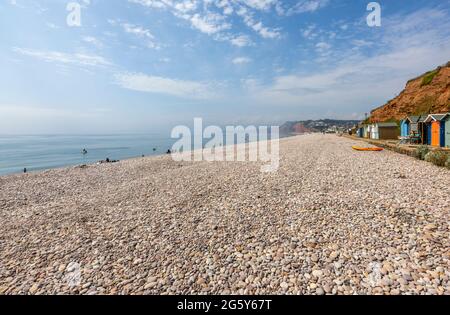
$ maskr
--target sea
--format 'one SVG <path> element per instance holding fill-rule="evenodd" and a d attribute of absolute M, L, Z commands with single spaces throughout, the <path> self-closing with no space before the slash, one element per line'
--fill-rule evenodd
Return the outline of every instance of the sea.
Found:
<path fill-rule="evenodd" d="M 98 135 L 0 135 L 0 176 L 23 172 L 25 168 L 27 172 L 94 163 L 103 160 L 121 160 L 139 157 L 165 154 L 179 138 L 171 138 L 169 133 L 150 133 L 146 134 L 120 134 Z M 235 144 L 249 139 L 239 139 L 235 136 Z M 205 145 L 211 138 L 202 138 Z M 192 146 L 194 143 L 194 134 L 191 138 Z M 225 135 L 221 144 L 225 144 Z M 222 128 L 224 136 L 227 132 Z M 280 135 L 281 138 L 288 135 Z M 269 133 L 268 138 L 272 138 Z"/>
<path fill-rule="evenodd" d="M 172 146 L 177 139 L 170 138 L 170 134 L 126 134 L 124 135 L 37 135 L 4 136 L 0 135 L 0 175 L 10 174 L 23 172 L 25 167 L 27 171 L 35 171 L 62 167 L 75 165 L 90 164 L 108 158 L 111 160 L 119 160 L 132 158 L 136 157 L 165 154 Z M 83 155 L 83 148 L 88 152 Z"/>

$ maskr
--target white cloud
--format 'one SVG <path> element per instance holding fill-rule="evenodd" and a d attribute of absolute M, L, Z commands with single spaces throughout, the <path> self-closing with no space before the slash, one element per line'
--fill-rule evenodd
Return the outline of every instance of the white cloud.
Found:
<path fill-rule="evenodd" d="M 159 50 L 162 47 L 155 40 L 155 36 L 152 34 L 150 30 L 140 26 L 128 23 L 122 23 L 118 20 L 114 20 L 110 19 L 107 21 L 112 25 L 120 25 L 125 32 L 129 34 L 131 34 L 140 38 L 144 38 L 145 40 L 144 44 L 145 44 L 147 48 Z"/>
<path fill-rule="evenodd" d="M 325 42 L 318 42 L 315 46 L 317 51 L 320 53 L 322 53 L 330 49 L 331 47 L 331 45 Z"/>
<path fill-rule="evenodd" d="M 300 13 L 313 12 L 321 8 L 326 6 L 328 4 L 329 0 L 304 0 L 297 2 L 297 4 L 287 10 L 287 15 L 291 15 Z"/>
<path fill-rule="evenodd" d="M 253 19 L 252 11 L 267 11 L 274 7 L 279 8 L 279 0 L 211 0 L 203 1 L 203 6 L 198 5 L 200 1 L 192 0 L 186 0 L 179 2 L 168 0 L 128 0 L 129 2 L 139 4 L 150 8 L 163 9 L 170 11 L 175 16 L 179 18 L 190 22 L 191 26 L 205 34 L 212 35 L 214 40 L 224 40 L 227 36 L 231 44 L 241 47 L 248 46 L 249 42 L 245 41 L 243 37 L 231 40 L 237 36 L 233 34 L 227 34 L 223 31 L 230 30 L 233 26 L 230 16 L 234 13 L 242 17 L 246 25 L 264 38 L 273 39 L 281 36 L 278 28 L 271 28 L 264 26 L 262 22 Z M 216 9 L 212 10 L 212 3 Z"/>
<path fill-rule="evenodd" d="M 83 38 L 82 36 L 82 40 L 87 43 L 91 44 L 97 47 L 102 47 L 103 45 L 103 43 L 98 39 L 92 36 L 84 36 Z"/>
<path fill-rule="evenodd" d="M 264 38 L 268 38 L 272 39 L 279 38 L 281 35 L 278 28 L 274 29 L 270 29 L 270 28 L 264 26 L 260 21 L 258 22 L 254 20 L 252 15 L 246 8 L 242 7 L 237 11 L 237 14 L 243 18 L 245 24 L 256 32 L 262 37 Z"/>
<path fill-rule="evenodd" d="M 146 37 L 150 39 L 154 39 L 154 37 L 150 31 L 150 30 L 142 28 L 144 27 L 137 26 L 127 23 L 124 23 L 121 25 L 126 33 L 128 33 L 143 37 Z"/>
<path fill-rule="evenodd" d="M 276 1 L 278 0 L 243 0 L 240 2 L 242 2 L 249 7 L 260 10 L 267 10 L 273 5 L 278 2 Z"/>
<path fill-rule="evenodd" d="M 233 65 L 234 64 L 244 64 L 249 63 L 253 60 L 247 57 L 237 57 L 232 60 Z"/>
<path fill-rule="evenodd" d="M 223 14 L 226 15 L 231 15 L 234 11 L 233 5 L 232 2 L 234 1 L 230 0 L 216 0 L 215 2 L 215 6 L 218 8 L 223 10 Z"/>
<path fill-rule="evenodd" d="M 212 84 L 194 81 L 182 80 L 175 79 L 156 76 L 151 76 L 140 73 L 126 73 L 124 74 L 116 74 L 115 78 L 118 85 L 126 89 L 143 92 L 163 94 L 186 98 L 203 99 L 213 98 L 217 96 L 216 88 Z"/>
<path fill-rule="evenodd" d="M 59 27 L 55 24 L 50 22 L 46 22 L 46 26 L 52 29 L 58 29 Z"/>
<path fill-rule="evenodd" d="M 221 41 L 227 41 L 230 43 L 234 46 L 239 47 L 243 47 L 255 45 L 248 35 L 240 34 L 236 34 L 222 33 L 218 32 L 220 33 L 215 34 L 213 38 L 214 40 Z"/>
<path fill-rule="evenodd" d="M 13 51 L 19 54 L 26 56 L 33 57 L 40 60 L 47 62 L 54 62 L 69 65 L 69 64 L 81 66 L 110 66 L 113 64 L 101 56 L 96 55 L 92 55 L 81 53 L 66 53 L 55 51 L 43 51 L 26 49 L 15 47 L 14 46 Z"/>
<path fill-rule="evenodd" d="M 243 47 L 252 45 L 252 41 L 250 39 L 247 35 L 239 35 L 230 39 L 231 44 L 238 47 Z"/>
<path fill-rule="evenodd" d="M 308 39 L 312 39 L 318 36 L 318 34 L 316 30 L 316 26 L 314 25 L 310 25 L 305 28 L 306 29 L 301 30 L 301 33 L 303 37 Z"/>
<path fill-rule="evenodd" d="M 355 39 L 350 42 L 357 47 L 366 47 L 371 46 L 374 44 L 371 42 L 367 41 L 363 39 Z"/>
<path fill-rule="evenodd" d="M 213 13 L 209 13 L 203 16 L 196 14 L 188 18 L 190 21 L 192 26 L 197 29 L 204 33 L 209 34 L 214 34 L 221 31 L 231 28 L 231 24 L 224 21 L 224 17 L 218 14 Z"/>

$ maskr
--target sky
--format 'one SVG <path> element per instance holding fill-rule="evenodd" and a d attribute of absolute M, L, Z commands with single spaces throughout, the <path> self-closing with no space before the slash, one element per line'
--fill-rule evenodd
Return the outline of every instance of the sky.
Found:
<path fill-rule="evenodd" d="M 289 120 L 332 118 L 343 119 L 362 119 L 366 113 L 396 96 L 404 87 L 407 81 L 450 60 L 450 0 L 392 0 L 378 1 L 381 8 L 381 26 L 370 27 L 367 22 L 369 1 L 353 0 L 119 0 L 0 0 L 0 134 L 41 134 L 62 133 L 79 134 L 151 132 L 170 129 L 176 125 L 190 123 L 194 117 L 202 117 L 205 124 L 277 125 Z M 74 25 L 74 8 L 74 3 L 80 6 L 79 25 Z"/>

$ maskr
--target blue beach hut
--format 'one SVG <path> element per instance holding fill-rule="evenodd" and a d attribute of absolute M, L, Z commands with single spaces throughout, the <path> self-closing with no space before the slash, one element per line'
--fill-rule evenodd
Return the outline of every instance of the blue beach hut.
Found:
<path fill-rule="evenodd" d="M 360 126 L 357 131 L 357 133 L 358 137 L 362 138 L 364 134 L 364 128 Z"/>
<path fill-rule="evenodd" d="M 408 137 L 410 134 L 410 122 L 408 118 L 408 117 L 402 120 L 401 119 L 400 125 L 401 137 Z"/>

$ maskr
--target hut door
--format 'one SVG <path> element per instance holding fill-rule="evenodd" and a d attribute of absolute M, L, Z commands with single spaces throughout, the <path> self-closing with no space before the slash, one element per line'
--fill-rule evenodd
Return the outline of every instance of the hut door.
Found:
<path fill-rule="evenodd" d="M 445 124 L 445 145 L 446 147 L 450 147 L 450 118 L 448 118 Z"/>
<path fill-rule="evenodd" d="M 440 124 L 440 145 L 441 147 L 445 147 L 445 121 L 442 121 Z"/>
<path fill-rule="evenodd" d="M 438 121 L 434 121 L 433 123 L 432 121 L 431 132 L 431 145 L 434 146 L 440 146 L 440 124 Z"/>

